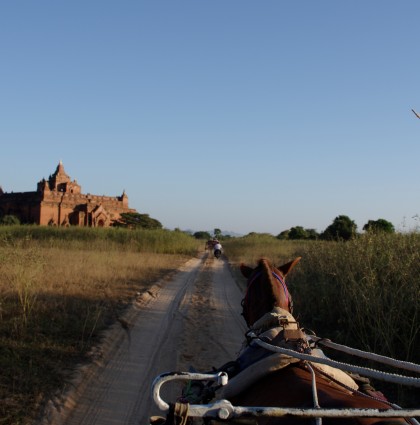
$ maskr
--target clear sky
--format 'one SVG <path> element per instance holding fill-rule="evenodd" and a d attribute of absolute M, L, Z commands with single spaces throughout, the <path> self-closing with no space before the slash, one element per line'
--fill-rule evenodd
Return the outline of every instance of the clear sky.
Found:
<path fill-rule="evenodd" d="M 159 220 L 165 227 L 211 231 L 215 228 L 240 233 L 267 232 L 275 235 L 295 225 L 322 231 L 339 215 L 346 215 L 356 222 L 359 231 L 368 220 L 387 219 L 399 230 L 417 227 L 416 214 L 420 214 L 420 122 L 410 110 L 420 110 L 420 4 L 418 0 L 293 1 L 271 0 L 129 0 L 13 1 L 0 1 L 0 184 L 5 192 L 36 191 L 36 183 L 53 172 L 61 159 L 67 173 L 81 185 L 83 193 L 116 196 L 126 190 L 130 206 Z"/>

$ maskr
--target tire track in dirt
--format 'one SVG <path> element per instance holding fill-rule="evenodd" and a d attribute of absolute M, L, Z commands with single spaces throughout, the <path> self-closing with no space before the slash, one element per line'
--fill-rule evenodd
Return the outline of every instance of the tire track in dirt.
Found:
<path fill-rule="evenodd" d="M 219 367 L 236 357 L 244 338 L 245 323 L 240 315 L 241 310 L 240 303 L 242 296 L 231 276 L 226 261 L 208 256 L 194 286 L 194 290 L 189 301 L 190 305 L 188 315 L 184 321 L 182 340 L 183 345 L 180 349 L 179 367 L 183 370 L 187 370 L 190 365 L 201 371 L 208 371 L 215 367 Z"/>

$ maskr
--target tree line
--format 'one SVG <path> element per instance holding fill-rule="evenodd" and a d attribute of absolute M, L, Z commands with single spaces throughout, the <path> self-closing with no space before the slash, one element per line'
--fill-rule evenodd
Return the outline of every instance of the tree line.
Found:
<path fill-rule="evenodd" d="M 358 235 L 357 224 L 346 215 L 338 215 L 333 221 L 324 231 L 319 233 L 314 229 L 297 226 L 291 228 L 283 231 L 276 236 L 277 239 L 284 240 L 349 240 Z M 395 229 L 392 223 L 382 218 L 377 220 L 369 220 L 363 227 L 363 231 L 371 233 L 376 233 L 380 232 L 387 233 L 395 233 Z M 198 239 L 210 239 L 212 236 L 208 231 L 198 231 L 193 234 L 193 236 Z M 231 238 L 229 235 L 222 235 L 221 230 L 216 228 L 214 231 L 213 236 L 219 239 Z M 252 232 L 249 235 L 256 233 Z"/>
<path fill-rule="evenodd" d="M 358 235 L 357 228 L 357 224 L 346 215 L 339 215 L 333 221 L 323 232 L 319 233 L 314 229 L 300 226 L 295 226 L 278 234 L 276 237 L 281 240 L 349 240 Z M 160 221 L 151 217 L 147 214 L 133 213 L 122 213 L 118 221 L 113 222 L 113 226 L 117 227 L 132 228 L 155 229 L 162 229 L 163 227 Z M 363 227 L 363 231 L 375 233 L 381 232 L 388 233 L 395 233 L 395 229 L 392 223 L 381 218 L 377 220 L 369 220 Z M 20 224 L 19 219 L 12 215 L 0 216 L 0 225 L 13 225 Z M 210 239 L 212 235 L 206 231 L 197 231 L 192 235 L 198 239 Z M 219 228 L 215 228 L 213 232 L 213 236 L 218 239 L 225 239 L 231 237 L 223 234 Z"/>
<path fill-rule="evenodd" d="M 318 239 L 325 240 L 349 240 L 358 235 L 357 228 L 357 224 L 346 215 L 338 215 L 333 221 L 323 232 L 319 233 L 314 229 L 306 229 L 301 226 L 296 226 L 282 232 L 277 237 L 278 239 L 301 240 L 314 240 Z M 380 232 L 385 233 L 395 233 L 395 229 L 392 223 L 384 219 L 381 218 L 377 220 L 369 220 L 363 227 L 363 231 L 370 233 L 376 233 Z"/>

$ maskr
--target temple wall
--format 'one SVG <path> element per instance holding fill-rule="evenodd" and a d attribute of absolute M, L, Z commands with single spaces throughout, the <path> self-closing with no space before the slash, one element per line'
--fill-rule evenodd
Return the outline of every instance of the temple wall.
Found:
<path fill-rule="evenodd" d="M 75 181 L 71 182 L 69 177 L 65 172 L 61 160 L 56 171 L 48 180 L 44 179 L 37 184 L 37 192 L 8 193 L 0 192 L 0 214 L 11 214 L 17 216 L 22 223 L 34 223 L 42 225 L 54 225 L 63 226 L 67 225 L 88 226 L 110 226 L 113 220 L 118 220 L 121 213 L 136 212 L 136 210 L 128 208 L 128 198 L 124 192 L 122 196 L 113 197 L 80 193 L 82 188 Z"/>
<path fill-rule="evenodd" d="M 110 220 L 118 220 L 122 212 L 135 212 L 135 210 L 125 207 L 123 202 L 117 199 L 119 198 L 99 196 L 70 194 L 57 192 L 50 192 L 44 199 L 41 204 L 39 216 L 39 225 L 57 225 L 61 226 L 66 225 L 91 226 L 95 224 L 91 219 L 87 219 L 87 215 L 100 205 L 105 209 L 110 216 Z M 109 219 L 106 223 L 109 225 Z"/>
<path fill-rule="evenodd" d="M 0 196 L 0 212 L 4 215 L 14 215 L 20 219 L 20 221 L 30 223 L 39 223 L 40 207 L 40 198 L 38 192 L 21 192 L 19 193 L 5 193 Z"/>

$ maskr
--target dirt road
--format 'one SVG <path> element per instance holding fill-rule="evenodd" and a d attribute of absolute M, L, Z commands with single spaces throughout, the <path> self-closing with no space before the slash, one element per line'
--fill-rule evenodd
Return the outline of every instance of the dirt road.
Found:
<path fill-rule="evenodd" d="M 234 359 L 241 346 L 245 329 L 245 322 L 240 315 L 241 309 L 240 304 L 243 294 L 233 279 L 225 259 L 216 260 L 212 255 L 204 254 L 202 258 L 190 259 L 174 276 L 172 280 L 155 285 L 148 293 L 141 296 L 126 318 L 129 324 L 129 331 L 117 325 L 110 331 L 95 363 L 81 372 L 78 383 L 68 396 L 65 408 L 53 413 L 48 422 L 55 425 L 86 425 L 99 424 L 103 425 L 148 424 L 149 415 L 161 413 L 154 405 L 150 395 L 150 388 L 154 377 L 163 372 L 187 370 L 191 365 L 201 371 L 210 370 Z M 179 387 L 173 386 L 163 392 L 163 398 L 169 402 L 179 395 Z"/>

